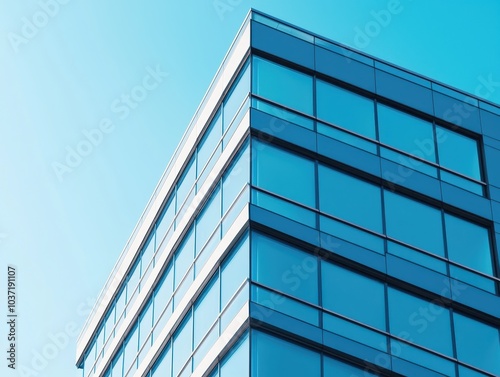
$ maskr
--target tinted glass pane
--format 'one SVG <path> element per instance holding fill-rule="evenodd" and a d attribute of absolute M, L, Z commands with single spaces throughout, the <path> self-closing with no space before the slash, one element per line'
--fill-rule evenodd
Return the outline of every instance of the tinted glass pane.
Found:
<path fill-rule="evenodd" d="M 255 140 L 253 146 L 253 152 L 257 157 L 253 167 L 252 175 L 254 184 L 259 187 L 277 194 L 299 202 L 311 207 L 315 207 L 315 181 L 314 162 L 312 161 L 268 144 Z"/>
<path fill-rule="evenodd" d="M 162 314 L 167 305 L 171 298 L 173 293 L 173 269 L 171 263 L 163 275 L 162 280 L 155 289 L 154 298 L 154 323 L 156 323 L 159 318 Z"/>
<path fill-rule="evenodd" d="M 372 100 L 323 81 L 317 79 L 316 83 L 317 103 L 317 117 L 337 126 L 348 129 L 364 136 L 374 139 L 376 138 L 375 125 L 374 102 Z"/>
<path fill-rule="evenodd" d="M 379 138 L 381 142 L 411 154 L 425 159 L 434 162 L 436 161 L 436 157 L 434 143 L 433 127 L 431 123 L 384 105 L 378 104 L 378 114 Z"/>
<path fill-rule="evenodd" d="M 151 338 L 149 338 L 150 332 L 152 328 L 152 318 L 153 306 L 150 301 L 142 312 L 139 321 L 139 344 L 140 348 L 148 339 L 148 343 L 151 343 Z"/>
<path fill-rule="evenodd" d="M 500 347 L 499 330 L 493 327 L 454 312 L 454 322 L 457 353 L 458 359 L 465 362 L 485 370 L 495 375 L 500 375 Z"/>
<path fill-rule="evenodd" d="M 194 258 L 194 233 L 192 228 L 186 236 L 182 244 L 178 249 L 175 254 L 175 260 L 174 264 L 175 270 L 174 286 L 176 289 L 184 277 L 189 268 L 193 262 Z"/>
<path fill-rule="evenodd" d="M 196 224 L 196 256 L 200 253 L 217 226 L 221 218 L 221 195 L 219 187 L 217 187 L 204 207 L 197 219 Z"/>
<path fill-rule="evenodd" d="M 162 355 L 158 359 L 153 367 L 151 377 L 171 377 L 172 355 L 171 348 L 169 343 L 165 348 Z"/>
<path fill-rule="evenodd" d="M 224 309 L 233 295 L 234 295 L 245 279 L 249 278 L 249 246 L 248 235 L 247 237 L 237 245 L 231 255 L 223 263 L 221 271 L 221 309 Z"/>
<path fill-rule="evenodd" d="M 177 376 L 180 371 L 187 361 L 191 354 L 192 350 L 192 337 L 193 333 L 192 326 L 192 317 L 190 313 L 189 313 L 183 323 L 180 325 L 173 338 L 173 375 Z"/>
<path fill-rule="evenodd" d="M 389 287 L 388 293 L 389 315 L 389 322 L 390 332 L 394 335 L 401 337 L 415 343 L 453 357 L 450 318 L 450 314 L 448 310 L 434 302 L 430 302 L 402 292 Z"/>
<path fill-rule="evenodd" d="M 267 99 L 308 114 L 312 114 L 313 110 L 313 80 L 311 76 L 301 73 L 297 71 L 269 61 L 263 59 L 259 57 L 254 57 L 253 62 L 253 76 L 252 91 L 257 94 Z"/>
<path fill-rule="evenodd" d="M 139 259 L 135 264 L 132 270 L 129 274 L 129 278 L 127 284 L 127 302 L 131 302 L 134 301 L 138 294 L 139 290 L 138 284 L 140 279 L 141 273 L 141 260 Z"/>
<path fill-rule="evenodd" d="M 218 278 L 216 278 L 206 287 L 204 292 L 200 298 L 199 297 L 194 307 L 194 346 L 195 348 L 208 331 L 215 321 L 219 313 L 219 297 L 220 283 Z"/>
<path fill-rule="evenodd" d="M 225 174 L 223 178 L 223 194 L 222 198 L 223 214 L 225 214 L 231 205 L 236 199 L 243 187 L 245 185 L 249 182 L 250 174 L 250 152 L 247 144 L 243 151 L 239 155 Z"/>
<path fill-rule="evenodd" d="M 250 92 L 250 70 L 247 65 L 247 67 L 244 72 L 240 74 L 240 76 L 235 83 L 229 94 L 226 98 L 224 102 L 223 127 L 224 131 L 229 128 L 232 121 L 245 98 L 247 97 Z"/>
<path fill-rule="evenodd" d="M 278 376 L 297 377 L 321 377 L 321 358 L 319 354 L 310 350 L 255 330 L 252 334 L 252 376 L 259 377 L 274 377 Z"/>
<path fill-rule="evenodd" d="M 135 359 L 137 355 L 138 351 L 138 328 L 136 324 L 125 342 L 124 353 L 124 368 L 125 374 L 128 370 L 132 366 L 131 370 L 135 370 L 137 366 L 136 360 Z"/>
<path fill-rule="evenodd" d="M 156 238 L 157 236 L 157 247 L 162 243 L 167 233 L 173 231 L 173 227 L 172 223 L 175 215 L 175 197 L 169 199 L 169 201 L 163 210 L 162 215 L 160 219 L 157 223 Z"/>
<path fill-rule="evenodd" d="M 481 180 L 478 148 L 477 141 L 452 131 L 446 129 L 442 127 L 436 127 L 436 132 L 440 165 L 441 165 L 477 180 Z"/>
<path fill-rule="evenodd" d="M 327 357 L 323 358 L 324 373 L 324 377 L 351 377 L 358 376 L 373 377 L 378 375 L 369 372 L 364 369 L 356 367 L 338 360 Z"/>
<path fill-rule="evenodd" d="M 123 353 L 121 352 L 114 358 L 113 362 L 112 373 L 111 375 L 114 377 L 122 377 L 123 373 Z"/>
<path fill-rule="evenodd" d="M 445 214 L 446 234 L 449 260 L 450 259 L 461 264 L 487 274 L 493 274 L 489 235 L 488 230 L 485 228 L 449 214 Z"/>
<path fill-rule="evenodd" d="M 244 339 L 242 340 L 236 345 L 233 348 L 225 357 L 221 364 L 220 377 L 232 377 L 236 376 L 240 377 L 248 377 L 250 368 L 249 365 L 250 359 L 249 344 L 249 340 L 248 335 L 245 335 Z"/>
<path fill-rule="evenodd" d="M 434 208 L 394 193 L 384 190 L 386 218 L 386 229 L 387 235 L 396 239 L 441 256 L 444 256 L 443 236 L 442 227 L 441 212 Z"/>
<path fill-rule="evenodd" d="M 329 168 L 319 165 L 319 186 L 320 210 L 359 225 L 378 232 L 382 232 L 382 208 L 380 187 L 376 186 Z"/>
<path fill-rule="evenodd" d="M 382 283 L 358 274 L 330 263 L 322 261 L 322 302 L 324 307 L 335 312 L 377 328 L 384 331 L 386 327 L 385 320 L 385 299 L 384 286 Z"/>
<path fill-rule="evenodd" d="M 283 243 L 256 233 L 252 235 L 252 279 L 258 282 L 280 291 L 309 302 L 318 303 L 318 277 L 317 258 Z"/>
<path fill-rule="evenodd" d="M 190 197 L 194 195 L 194 191 L 192 191 L 193 186 L 195 182 L 196 176 L 196 161 L 192 158 L 185 170 L 182 177 L 177 185 L 176 202 L 176 213 L 185 212 L 188 206 L 183 207 L 185 201 L 189 202 L 189 200 L 186 200 L 188 196 Z M 182 215 L 176 217 L 176 224 L 181 219 Z"/>
<path fill-rule="evenodd" d="M 222 118 L 220 112 L 219 112 L 211 123 L 198 147 L 197 160 L 198 158 L 197 169 L 197 177 L 201 177 L 198 181 L 198 189 L 205 180 L 209 173 L 209 172 L 217 160 L 218 156 L 221 154 L 222 146 L 219 142 L 222 135 Z"/>

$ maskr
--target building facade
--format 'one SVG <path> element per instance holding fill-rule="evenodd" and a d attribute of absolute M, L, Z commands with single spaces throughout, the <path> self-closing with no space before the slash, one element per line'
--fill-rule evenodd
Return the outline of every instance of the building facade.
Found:
<path fill-rule="evenodd" d="M 500 375 L 500 299 L 499 295 L 500 187 L 500 107 L 345 47 L 253 10 L 242 26 L 104 288 L 77 342 L 77 363 L 85 377 L 152 376 L 290 377 L 297 376 L 449 376 L 472 377 Z"/>

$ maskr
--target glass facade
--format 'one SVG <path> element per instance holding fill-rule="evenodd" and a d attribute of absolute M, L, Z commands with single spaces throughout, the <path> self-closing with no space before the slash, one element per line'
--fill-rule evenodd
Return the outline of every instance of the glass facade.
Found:
<path fill-rule="evenodd" d="M 124 272 L 103 309 L 84 330 L 77 359 L 84 376 L 209 376 L 213 377 L 318 376 L 500 376 L 500 300 L 499 291 L 500 183 L 492 169 L 500 157 L 489 144 L 491 122 L 500 122 L 499 108 L 353 51 L 346 57 L 344 47 L 254 11 L 247 19 L 160 184 L 161 193 L 150 200 L 157 205 L 143 228 L 135 249 L 129 249 L 118 265 Z M 475 107 L 482 117 L 456 125 L 436 112 L 444 95 Z"/>

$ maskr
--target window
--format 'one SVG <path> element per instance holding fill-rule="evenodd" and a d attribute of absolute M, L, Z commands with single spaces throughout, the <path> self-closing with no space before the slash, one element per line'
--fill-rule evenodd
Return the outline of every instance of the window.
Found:
<path fill-rule="evenodd" d="M 194 307 L 194 346 L 196 347 L 206 334 L 215 321 L 219 313 L 219 291 L 220 283 L 217 275 L 206 287 L 202 295 L 198 299 Z"/>
<path fill-rule="evenodd" d="M 123 373 L 123 352 L 119 351 L 118 355 L 114 358 L 112 365 L 112 376 L 115 377 L 122 377 Z"/>
<path fill-rule="evenodd" d="M 152 302 L 153 301 L 149 300 L 145 308 L 143 309 L 139 319 L 139 350 L 144 346 L 140 354 L 139 361 L 139 365 L 151 346 L 152 342 L 152 337 L 151 339 L 150 334 L 152 327 L 152 321 L 153 307 Z"/>
<path fill-rule="evenodd" d="M 436 157 L 433 125 L 429 122 L 381 104 L 378 104 L 378 112 L 379 140 L 383 143 L 410 154 L 432 162 L 436 162 Z M 381 156 L 393 160 L 411 168 L 418 170 L 432 176 L 437 177 L 437 173 L 436 169 L 417 160 L 410 159 L 390 150 L 383 148 L 381 151 Z"/>
<path fill-rule="evenodd" d="M 388 236 L 435 254 L 440 256 L 444 256 L 444 248 L 441 213 L 439 210 L 403 196 L 384 190 L 386 218 L 386 231 Z"/>
<path fill-rule="evenodd" d="M 172 311 L 172 302 L 171 300 L 173 292 L 173 270 L 172 263 L 170 263 L 163 275 L 154 292 L 154 300 L 153 323 L 157 324 L 153 332 L 153 340 L 155 340 L 169 318 Z"/>
<path fill-rule="evenodd" d="M 385 298 L 384 285 L 377 281 L 327 262 L 323 261 L 321 273 L 322 277 L 322 303 L 325 308 L 332 311 L 381 330 L 385 331 L 386 327 L 385 318 Z M 385 351 L 385 337 L 375 332 L 333 316 L 326 316 L 324 323 L 325 328 L 331 331 L 354 339 Z"/>
<path fill-rule="evenodd" d="M 382 233 L 383 229 L 382 224 L 382 211 L 380 187 L 350 176 L 324 166 L 320 165 L 318 169 L 319 173 L 319 194 L 320 202 L 319 206 L 321 211 L 336 216 L 353 223 L 377 232 Z"/>
<path fill-rule="evenodd" d="M 174 288 L 177 289 L 183 280 L 187 273 L 190 275 L 185 278 L 189 281 L 193 281 L 193 270 L 189 268 L 193 262 L 194 256 L 194 232 L 192 226 L 186 235 L 181 245 L 175 252 L 174 261 L 174 266 L 175 270 L 174 277 Z M 180 298 L 183 296 L 179 296 L 179 300 Z"/>
<path fill-rule="evenodd" d="M 244 99 L 247 97 L 250 92 L 250 70 L 247 66 L 240 75 L 235 82 L 229 93 L 224 101 L 223 122 L 223 130 L 226 131 L 230 127 L 233 120 Z"/>
<path fill-rule="evenodd" d="M 452 357 L 453 353 L 450 314 L 448 309 L 440 306 L 434 302 L 430 302 L 389 287 L 388 292 L 389 324 L 391 334 L 427 348 Z M 454 363 L 446 360 L 397 340 L 391 340 L 391 348 L 393 353 L 404 359 L 422 364 L 447 375 L 454 375 Z"/>
<path fill-rule="evenodd" d="M 174 227 L 172 223 L 174 219 L 175 213 L 175 194 L 172 194 L 167 203 L 165 207 L 162 211 L 162 214 L 156 226 L 157 248 L 164 240 L 164 238 L 168 239 L 174 229 Z M 165 236 L 169 233 L 168 237 Z"/>
<path fill-rule="evenodd" d="M 468 137 L 441 127 L 437 126 L 436 131 L 438 146 L 439 161 L 440 165 L 476 180 L 480 181 L 481 177 L 478 146 L 477 141 Z M 441 174 L 442 179 L 454 184 L 465 188 L 482 196 L 482 187 L 479 185 L 450 173 L 442 171 Z"/>
<path fill-rule="evenodd" d="M 318 303 L 318 262 L 317 258 L 293 247 L 280 242 L 257 233 L 253 233 L 252 244 L 252 279 L 257 282 L 303 300 L 316 304 Z"/>
<path fill-rule="evenodd" d="M 301 377 L 305 376 L 312 377 L 321 377 L 321 358 L 319 354 L 315 352 L 278 338 L 258 331 L 253 331 L 251 340 L 252 344 L 252 376 L 259 377 L 274 377 L 278 376 L 297 377 Z"/>
<path fill-rule="evenodd" d="M 198 147 L 197 160 L 198 158 L 197 169 L 197 177 L 199 177 L 197 185 L 197 190 L 199 190 L 220 155 L 222 150 L 222 146 L 219 142 L 222 135 L 222 117 L 220 111 L 219 111 L 214 118 L 206 131 L 204 136 Z"/>
<path fill-rule="evenodd" d="M 376 138 L 374 105 L 374 101 L 349 91 L 317 79 L 316 84 L 316 95 L 317 117 L 339 127 L 346 129 L 375 140 Z M 362 148 L 376 154 L 376 145 L 352 135 L 338 130 L 326 125 L 318 123 L 318 132 L 331 136 L 339 140 Z"/>
<path fill-rule="evenodd" d="M 172 368 L 172 353 L 171 347 L 169 342 L 165 348 L 162 354 L 158 359 L 152 369 L 151 377 L 171 377 L 172 375 L 171 366 Z"/>
<path fill-rule="evenodd" d="M 233 348 L 224 358 L 221 363 L 220 377 L 232 377 L 236 376 L 240 377 L 248 377 L 250 368 L 249 363 L 250 359 L 249 344 L 248 332 Z"/>
<path fill-rule="evenodd" d="M 177 215 L 176 220 L 176 224 L 178 224 L 182 217 L 182 214 L 187 210 L 187 206 L 191 199 L 194 195 L 194 190 L 192 190 L 196 177 L 196 161 L 193 156 L 185 169 L 183 175 L 177 184 L 176 201 L 176 211 Z"/>
<path fill-rule="evenodd" d="M 323 359 L 324 377 L 339 377 L 343 376 L 350 377 L 358 376 L 369 377 L 375 377 L 376 375 L 367 371 L 366 369 L 359 368 L 332 358 L 324 357 Z"/>
<path fill-rule="evenodd" d="M 254 56 L 253 61 L 253 78 L 252 89 L 254 93 L 265 98 L 301 112 L 309 114 L 313 114 L 313 80 L 311 76 L 299 72 L 270 61 Z"/>
<path fill-rule="evenodd" d="M 182 324 L 179 327 L 174 335 L 173 340 L 173 375 L 177 376 L 190 357 L 192 350 L 192 337 L 193 333 L 192 326 L 192 318 L 191 313 L 188 313 Z M 191 370 L 188 365 L 188 370 Z"/>
<path fill-rule="evenodd" d="M 472 365 L 496 375 L 500 375 L 500 334 L 498 329 L 467 317 L 460 314 L 454 313 L 453 317 L 454 321 L 457 356 L 459 360 Z"/>
<path fill-rule="evenodd" d="M 129 368 L 133 371 L 137 368 L 136 358 L 138 351 L 138 327 L 136 323 L 126 339 L 124 349 L 124 370 L 126 375 Z M 134 373 L 132 371 L 131 375 Z"/>
<path fill-rule="evenodd" d="M 197 275 L 211 254 L 217 243 L 220 239 L 220 229 L 218 225 L 221 218 L 221 193 L 219 185 L 212 194 L 208 201 L 206 202 L 202 211 L 198 216 L 196 222 L 196 248 L 195 252 L 196 256 L 199 256 L 196 262 L 196 270 L 195 272 Z M 211 239 L 210 238 L 216 229 L 217 230 Z"/>

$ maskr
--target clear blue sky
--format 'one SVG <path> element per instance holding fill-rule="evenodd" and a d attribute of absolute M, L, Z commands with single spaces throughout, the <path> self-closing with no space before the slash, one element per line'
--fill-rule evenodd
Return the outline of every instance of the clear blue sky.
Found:
<path fill-rule="evenodd" d="M 247 0 L 133 1 L 59 0 L 62 4 L 54 7 L 54 0 L 20 2 L 4 1 L 0 7 L 0 288 L 0 315 L 5 323 L 7 264 L 15 265 L 18 270 L 18 300 L 19 324 L 18 365 L 29 369 L 36 376 L 64 377 L 81 376 L 74 366 L 76 337 L 71 327 L 80 328 L 122 249 L 249 8 L 255 8 L 376 56 L 472 93 L 485 79 L 496 82 L 491 91 L 482 94 L 500 104 L 500 2 L 493 0 L 324 0 L 309 1 Z M 0 360 L 0 375 L 5 376 L 31 374 L 8 371 L 4 356 Z M 0 325 L 0 350 L 7 348 L 7 324 Z M 87 156 L 77 160 L 71 151 L 78 148 Z M 388 9 L 399 10 L 390 17 L 379 18 Z M 92 130 L 100 127 L 107 132 L 100 137 Z M 34 355 L 46 353 L 52 358 L 45 361 Z M 95 145 L 84 143 L 90 131 Z M 150 89 L 137 89 L 138 84 Z M 66 342 L 61 332 L 68 333 Z"/>

